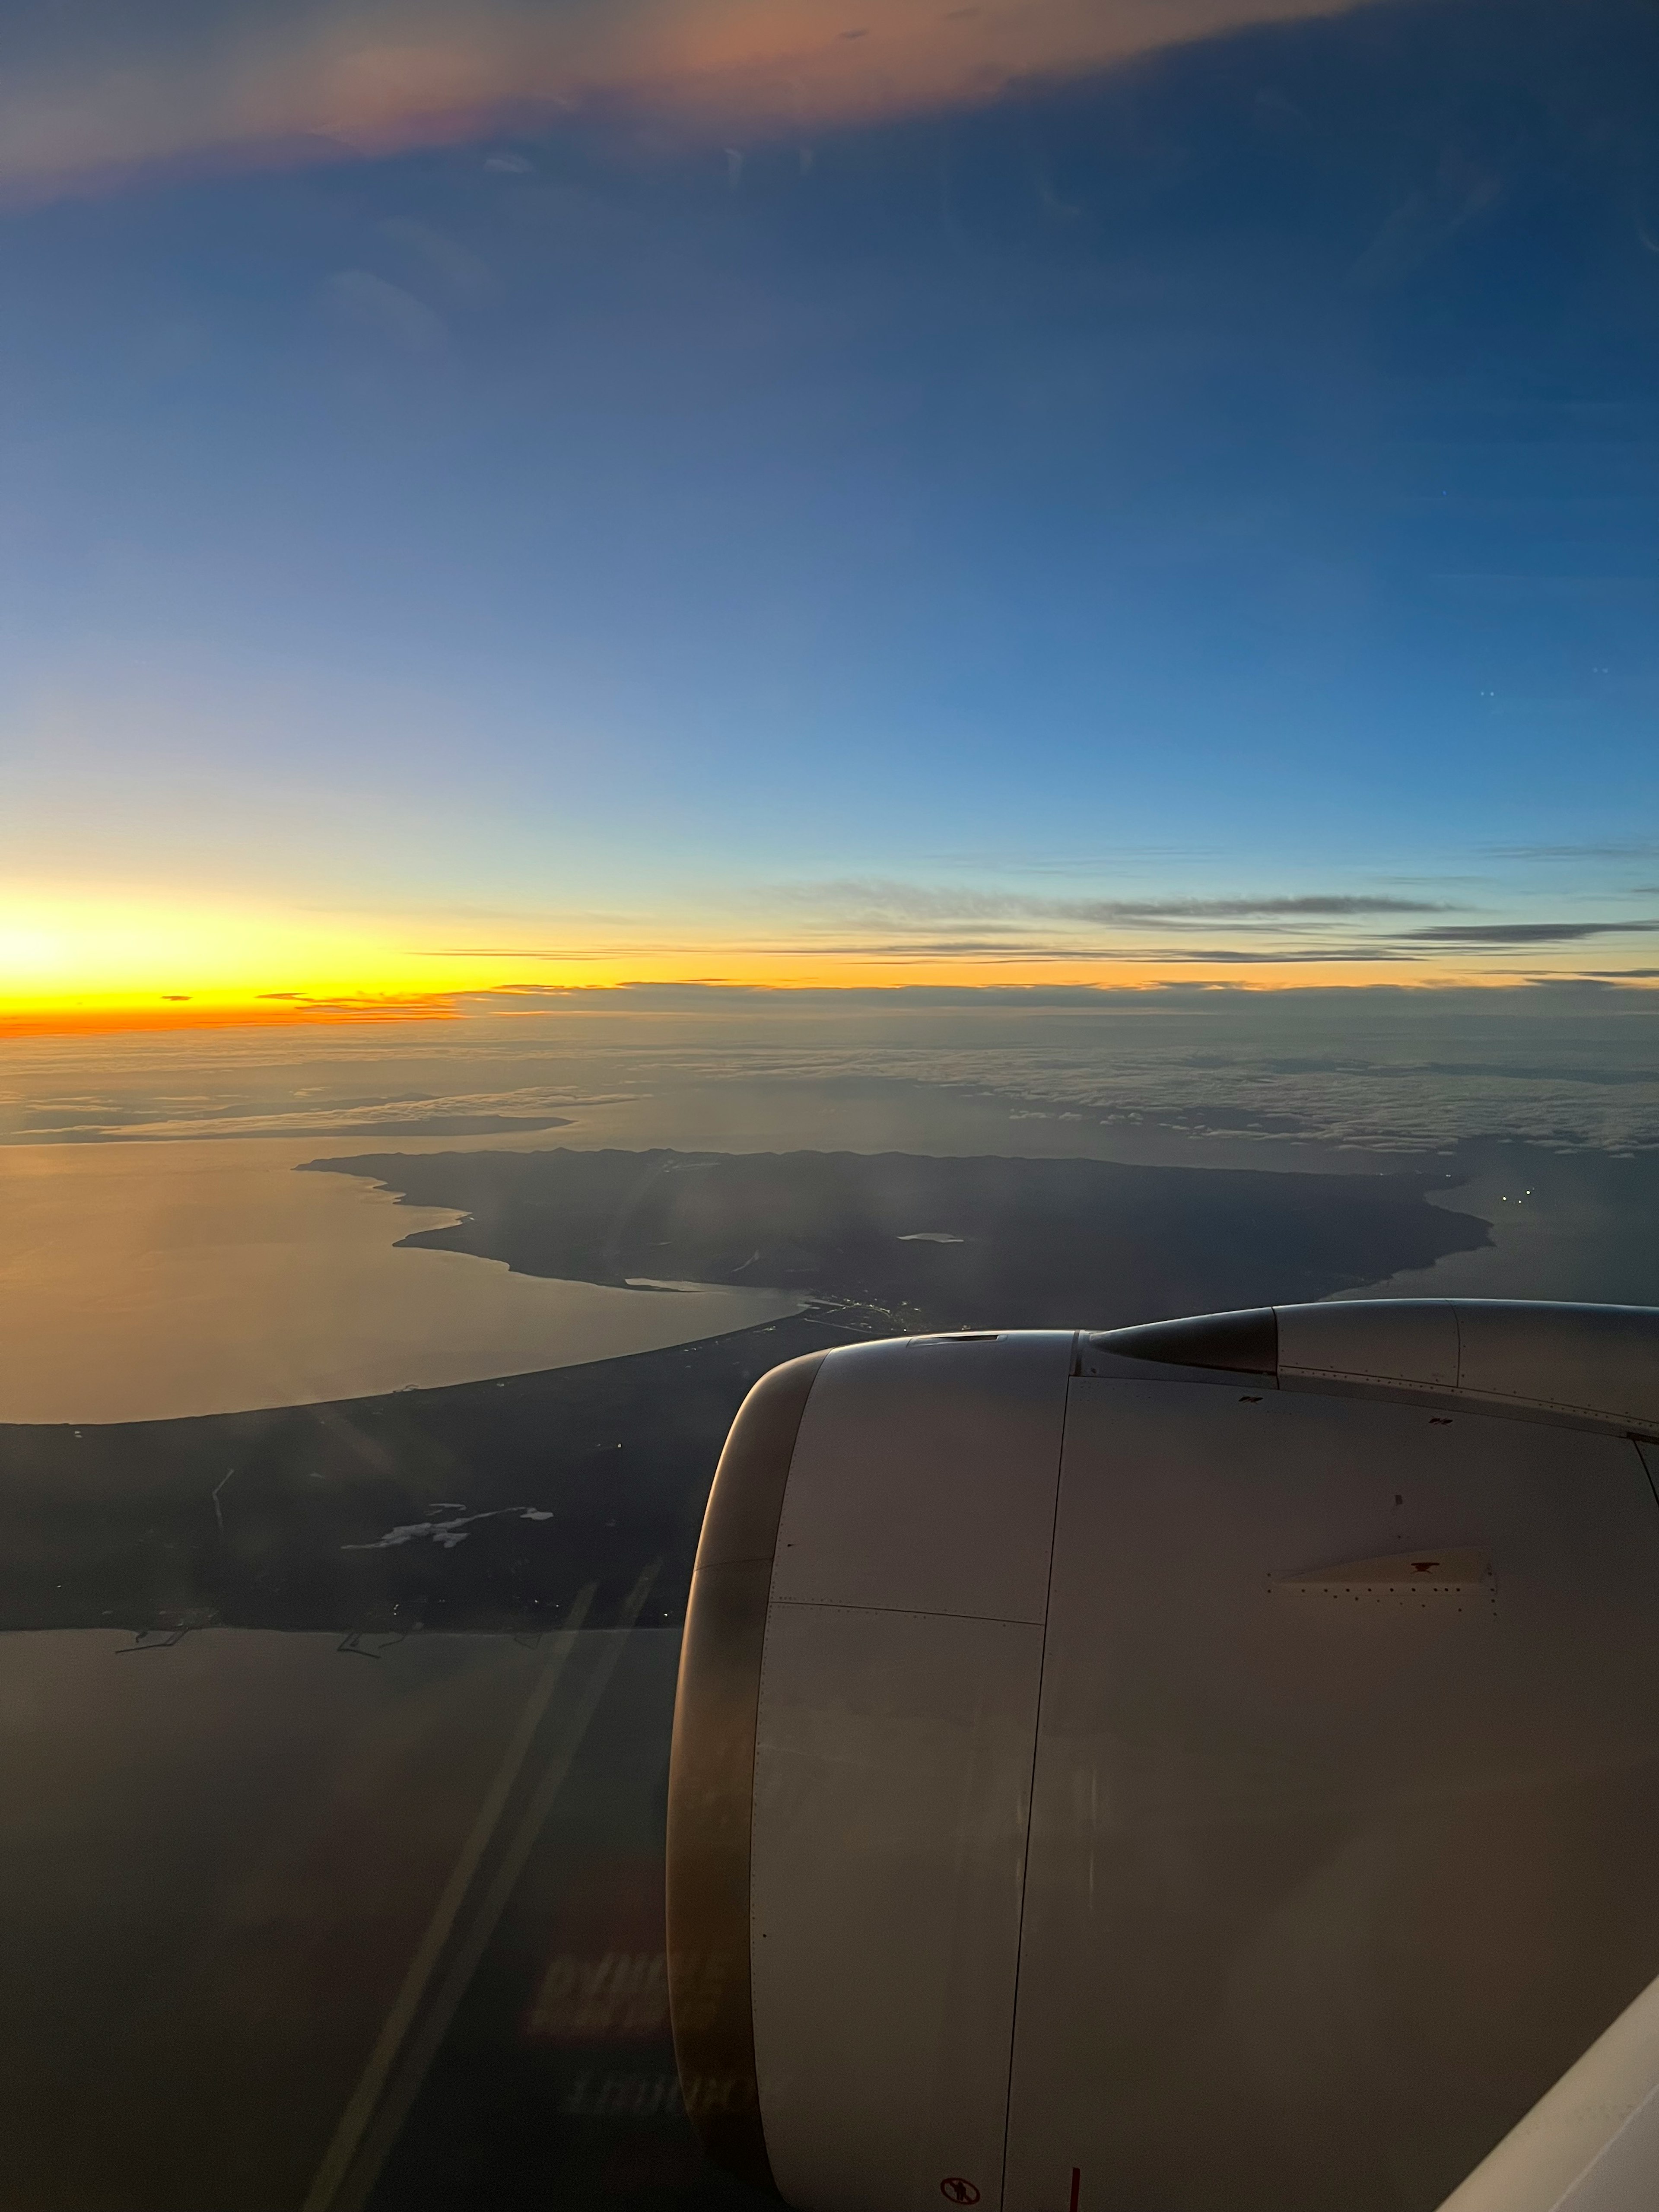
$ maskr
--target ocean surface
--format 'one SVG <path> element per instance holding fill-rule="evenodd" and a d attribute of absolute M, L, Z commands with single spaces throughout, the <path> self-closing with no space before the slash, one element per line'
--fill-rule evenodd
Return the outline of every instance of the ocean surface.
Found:
<path fill-rule="evenodd" d="M 352 1147 L 307 1139 L 16 1146 L 5 1152 L 5 1242 L 0 1251 L 0 1422 L 106 1423 L 185 1417 L 427 1388 L 611 1358 L 753 1326 L 801 1310 L 799 1297 L 763 1288 L 625 1289 L 510 1273 L 505 1265 L 462 1254 L 397 1249 L 399 1237 L 454 1220 L 453 1213 L 406 1206 L 359 1178 L 293 1172 L 307 1160 Z"/>

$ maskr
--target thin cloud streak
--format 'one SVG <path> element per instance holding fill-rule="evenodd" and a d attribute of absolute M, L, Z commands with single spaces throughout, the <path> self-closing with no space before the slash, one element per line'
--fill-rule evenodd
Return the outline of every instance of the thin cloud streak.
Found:
<path fill-rule="evenodd" d="M 533 946 L 520 945 L 448 945 L 434 948 L 429 957 L 435 958 L 514 960 L 519 959 L 550 962 L 589 963 L 616 957 L 617 947 L 590 945 L 582 948 Z"/>
<path fill-rule="evenodd" d="M 1196 921 L 1310 921 L 1379 916 L 1431 915 L 1457 910 L 1449 902 L 1364 894 L 1277 895 L 1139 899 L 1074 899 L 1000 891 L 927 886 L 875 879 L 850 878 L 781 887 L 764 896 L 801 907 L 882 920 L 886 925 L 908 919 L 936 924 L 953 921 L 988 921 L 1018 916 L 1053 921 L 1126 924 Z"/>
<path fill-rule="evenodd" d="M 1622 921 L 1547 922 L 1462 926 L 1441 926 L 1408 933 L 1411 943 L 1480 945 L 1520 945 L 1574 942 L 1601 935 L 1659 930 L 1659 921 L 1644 920 Z"/>
<path fill-rule="evenodd" d="M 1571 843 L 1547 843 L 1492 845 L 1484 848 L 1492 857 L 1522 860 L 1558 860 L 1571 862 L 1595 860 L 1645 860 L 1659 855 L 1659 839 L 1647 838 Z"/>
<path fill-rule="evenodd" d="M 1178 965 L 1413 961 L 1425 957 L 1388 940 L 1271 947 L 1091 945 L 1057 942 L 1036 935 L 870 938 L 750 942 L 724 951 L 775 959 L 902 961 L 933 960 L 988 960 L 1108 965 L 1116 963 Z M 683 940 L 672 945 L 637 944 L 623 951 L 572 953 L 563 948 L 530 946 L 447 947 L 441 957 L 557 963 L 619 958 L 660 957 L 665 951 L 684 951 Z"/>
<path fill-rule="evenodd" d="M 1030 940 L 901 940 L 883 944 L 861 943 L 826 948 L 840 957 L 902 961 L 960 957 L 1027 963 L 1087 963 L 1098 966 L 1119 963 L 1182 965 L 1297 965 L 1310 963 L 1410 962 L 1424 957 L 1394 945 L 1374 942 L 1333 946 L 1286 946 L 1277 948 L 1167 946 L 1146 947 L 1055 945 Z"/>
<path fill-rule="evenodd" d="M 704 956 L 806 962 L 1054 963 L 1058 965 L 1279 966 L 1421 962 L 1436 954 L 1570 945 L 1608 935 L 1659 931 L 1659 921 L 1642 919 L 1446 923 L 1356 934 L 1327 926 L 1457 911 L 1443 902 L 1364 894 L 1268 895 L 1135 900 L 1071 900 L 852 879 L 775 890 L 768 897 L 775 926 L 763 934 L 720 932 L 703 941 Z M 647 932 L 599 947 L 499 943 L 445 945 L 437 957 L 568 964 L 663 956 L 671 947 Z M 1231 923 L 1231 943 L 1194 942 L 1166 933 Z M 799 930 L 775 927 L 779 904 L 808 908 Z M 675 933 L 672 948 L 684 956 L 685 935 Z M 1156 937 L 1123 936 L 1144 929 Z"/>

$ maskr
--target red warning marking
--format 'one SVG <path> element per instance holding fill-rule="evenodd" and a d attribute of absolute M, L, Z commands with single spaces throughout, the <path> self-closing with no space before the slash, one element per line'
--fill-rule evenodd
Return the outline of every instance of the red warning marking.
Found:
<path fill-rule="evenodd" d="M 965 2207 L 979 2203 L 981 2192 L 971 2182 L 960 2176 L 946 2177 L 940 2184 L 940 2192 L 951 2203 Z"/>
<path fill-rule="evenodd" d="M 1079 2212 L 1080 2185 L 1080 2169 L 1072 2168 L 1069 2202 L 1069 2212 Z"/>

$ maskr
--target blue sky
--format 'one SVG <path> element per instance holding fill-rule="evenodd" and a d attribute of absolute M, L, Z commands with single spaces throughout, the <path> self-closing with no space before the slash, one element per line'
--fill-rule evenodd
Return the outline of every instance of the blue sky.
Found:
<path fill-rule="evenodd" d="M 174 906 L 202 918 L 253 905 L 302 969 L 331 928 L 377 962 L 566 955 L 610 973 L 843 974 L 1066 963 L 1194 969 L 1194 952 L 1333 953 L 1474 973 L 1655 965 L 1646 930 L 1553 942 L 1538 931 L 1658 918 L 1659 33 L 1632 0 L 1431 0 L 1234 29 L 1098 69 L 1095 52 L 968 97 L 912 87 L 879 113 L 846 95 L 794 126 L 769 112 L 672 115 L 611 92 L 400 126 L 392 149 L 254 143 L 24 180 L 0 216 L 1 728 L 13 797 L 0 854 L 22 908 Z M 184 46 L 157 33 L 149 65 L 165 84 Z M 35 39 L 71 89 L 84 56 Z M 94 930 L 75 987 L 95 988 Z"/>

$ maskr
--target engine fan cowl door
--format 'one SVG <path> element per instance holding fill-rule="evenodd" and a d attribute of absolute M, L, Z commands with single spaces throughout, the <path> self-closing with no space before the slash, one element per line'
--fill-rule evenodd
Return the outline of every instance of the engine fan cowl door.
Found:
<path fill-rule="evenodd" d="M 769 2158 L 779 2192 L 803 2212 L 866 2205 L 996 2203 L 1000 2193 L 1026 1831 L 1060 1443 L 1073 1339 L 1059 1334 L 896 1342 L 838 1351 L 823 1363 L 801 1424 L 780 1523 L 760 1696 L 755 1768 L 751 1936 L 757 2079 Z"/>

